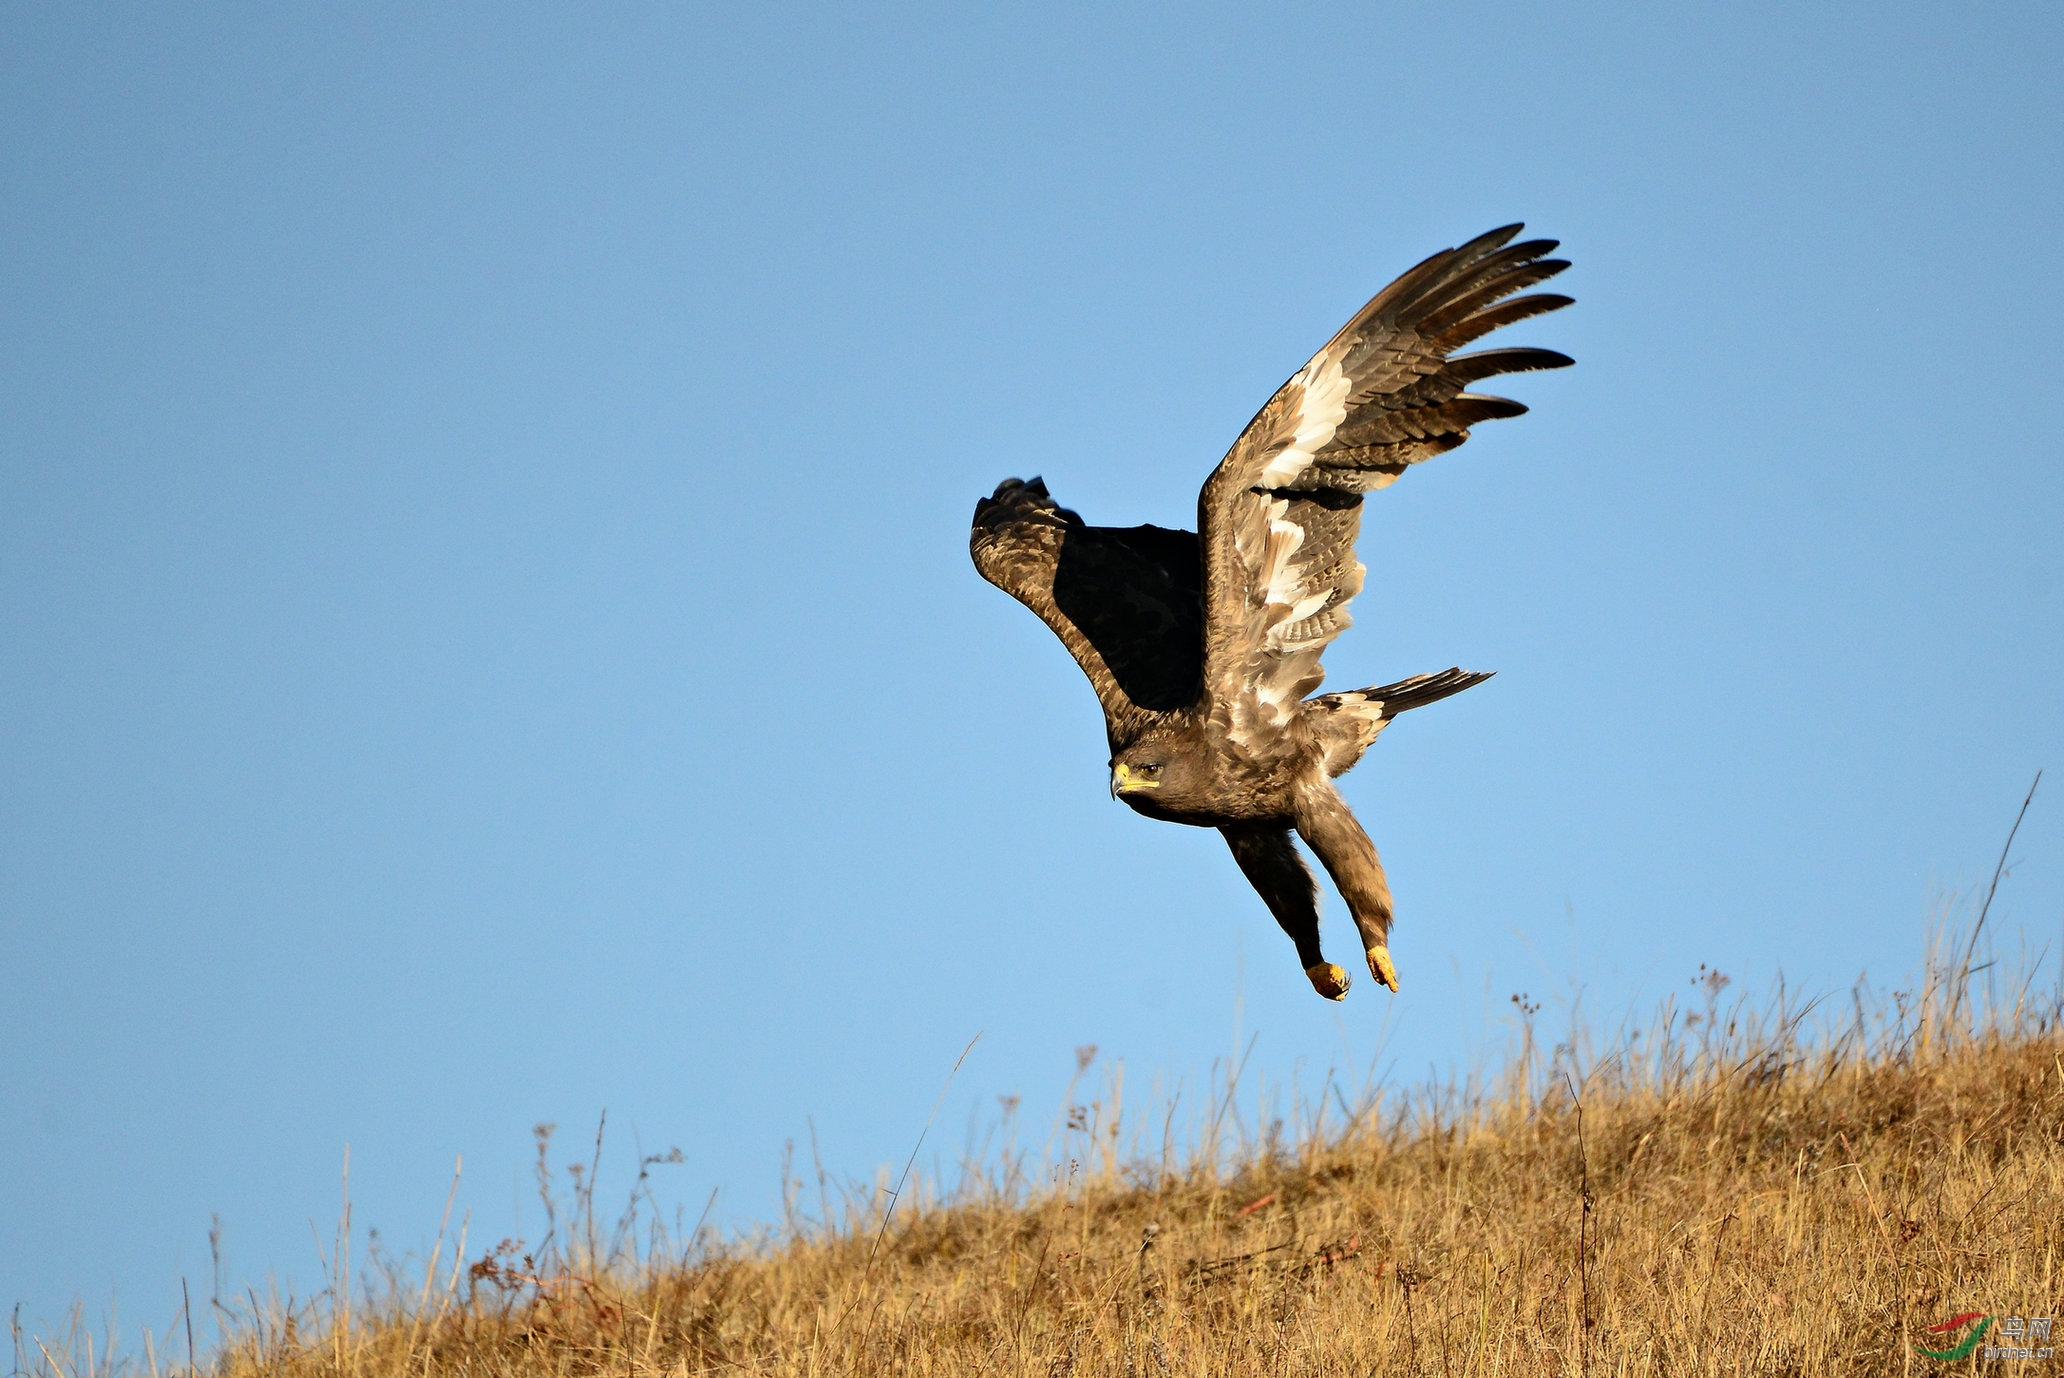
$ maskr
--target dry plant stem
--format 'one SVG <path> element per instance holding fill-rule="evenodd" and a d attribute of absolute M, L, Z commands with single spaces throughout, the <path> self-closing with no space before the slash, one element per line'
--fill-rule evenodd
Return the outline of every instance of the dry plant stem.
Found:
<path fill-rule="evenodd" d="M 875 1260 L 922 1144 L 952 1082 L 965 1060 L 982 1035 L 979 1030 L 957 1059 L 944 1082 L 910 1155 L 895 1190 L 889 1194 L 880 1225 L 868 1254 L 863 1274 L 863 1284 L 872 1273 Z M 839 1317 L 833 1328 L 834 1332 L 843 1324 L 853 1308 L 849 1306 Z M 872 1316 L 880 1310 L 877 1303 L 876 1312 L 870 1313 L 870 1331 L 872 1327 Z"/>
<path fill-rule="evenodd" d="M 1737 1217 L 1731 1211 L 1720 1219 L 1715 1232 L 1711 1257 L 1701 1297 L 1699 1323 L 1703 1328 L 1710 1313 L 1711 1292 L 1714 1279 L 1718 1275 L 1722 1246 L 1727 1228 Z"/>
<path fill-rule="evenodd" d="M 425 1266 L 422 1289 L 415 1306 L 411 1329 L 407 1358 L 412 1363 L 428 1309 L 429 1297 L 436 1280 L 441 1251 L 462 1172 L 463 1156 L 456 1156 L 453 1176 L 431 1254 Z M 463 1243 L 459 1247 L 459 1256 L 463 1258 Z"/>
<path fill-rule="evenodd" d="M 2013 842 L 2031 804 L 2044 772 L 2038 770 L 2034 778 L 2007 836 L 1976 919 L 1972 926 L 1959 971 L 1968 977 L 1976 945 L 1985 924 L 1993 899 L 1997 892 Z"/>
<path fill-rule="evenodd" d="M 336 1295 L 334 1332 L 338 1370 L 343 1371 L 351 1326 L 350 1306 L 351 1298 L 351 1280 L 349 1268 L 349 1256 L 351 1233 L 351 1213 L 349 1189 L 350 1146 L 345 1144 L 341 1174 L 342 1203 L 334 1253 L 333 1287 Z"/>
<path fill-rule="evenodd" d="M 1588 1154 L 1583 1131 L 1583 1102 L 1574 1082 L 1565 1073 L 1565 1083 L 1574 1111 L 1579 1168 L 1580 1212 L 1576 1256 L 1580 1288 L 1580 1303 L 1578 1341 L 1580 1374 L 1590 1373 L 1589 1336 L 1592 1325 L 1590 1299 L 1590 1277 L 1586 1247 L 1592 1207 Z"/>
<path fill-rule="evenodd" d="M 599 1168 L 607 1112 L 605 1108 L 598 1117 L 598 1125 L 591 1164 L 582 1191 L 582 1201 L 585 1208 L 584 1230 L 588 1258 L 593 1259 L 598 1251 L 594 1228 L 593 1200 Z"/>

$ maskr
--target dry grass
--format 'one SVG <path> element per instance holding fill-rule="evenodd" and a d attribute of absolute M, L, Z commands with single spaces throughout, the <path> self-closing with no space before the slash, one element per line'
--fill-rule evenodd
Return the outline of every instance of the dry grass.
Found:
<path fill-rule="evenodd" d="M 1348 1101 L 1238 1138 L 1227 1093 L 1215 1101 L 1185 1163 L 1128 1166 L 1115 1131 L 1116 1083 L 1060 1138 L 1059 1181 L 1032 1189 L 1033 1165 L 1007 1152 L 945 1199 L 885 1211 L 888 1183 L 848 1194 L 841 1219 L 753 1241 L 671 1240 L 632 1208 L 612 1229 L 597 1224 L 590 1172 L 575 1171 L 547 1241 L 454 1260 L 449 1232 L 429 1270 L 391 1267 L 304 1304 L 248 1307 L 212 1368 L 218 1375 L 909 1374 L 1887 1374 L 1980 1368 L 1984 1351 L 1951 1367 L 1914 1353 L 1926 1326 L 1956 1312 L 2058 1316 L 2064 1224 L 2064 1039 L 2056 994 L 2032 1001 L 2026 986 L 1983 1002 L 1969 943 L 1949 943 L 1914 988 L 1875 1002 L 1860 989 L 1841 1013 L 1722 1001 L 1725 978 L 1709 973 L 1691 1011 L 1668 1007 L 1603 1051 L 1533 1042 L 1534 1008 L 1516 997 L 1521 1044 L 1497 1085 Z M 77 1372 L 74 1358 L 46 1350 L 41 1367 Z M 540 1185 L 554 1197 L 540 1135 Z"/>

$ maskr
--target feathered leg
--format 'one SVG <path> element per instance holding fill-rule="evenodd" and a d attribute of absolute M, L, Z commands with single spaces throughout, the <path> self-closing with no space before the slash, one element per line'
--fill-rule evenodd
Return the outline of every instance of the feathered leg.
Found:
<path fill-rule="evenodd" d="M 1361 935 L 1369 968 L 1374 978 L 1395 993 L 1399 985 L 1386 942 L 1393 915 L 1391 892 L 1375 847 L 1335 788 L 1322 782 L 1299 791 L 1295 821 L 1297 831 L 1325 867 L 1347 905 Z"/>
<path fill-rule="evenodd" d="M 1296 849 L 1288 829 L 1264 827 L 1221 829 L 1240 868 L 1295 945 L 1298 958 L 1315 990 L 1329 999 L 1342 1000 L 1350 982 L 1347 971 L 1323 958 L 1320 944 L 1317 888 L 1313 876 Z"/>

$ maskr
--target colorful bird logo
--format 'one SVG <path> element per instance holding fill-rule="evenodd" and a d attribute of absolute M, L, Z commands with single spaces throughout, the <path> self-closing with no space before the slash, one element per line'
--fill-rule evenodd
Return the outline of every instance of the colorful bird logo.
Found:
<path fill-rule="evenodd" d="M 1979 1323 L 1953 1348 L 1941 1351 L 1932 1350 L 1916 1344 L 1915 1349 L 1926 1357 L 1946 1361 L 1960 1360 L 1971 1353 L 1989 1326 L 1991 1318 L 1983 1313 L 1972 1311 L 1957 1315 L 1939 1324 L 1927 1327 L 1928 1333 L 1951 1333 L 1975 1320 Z"/>

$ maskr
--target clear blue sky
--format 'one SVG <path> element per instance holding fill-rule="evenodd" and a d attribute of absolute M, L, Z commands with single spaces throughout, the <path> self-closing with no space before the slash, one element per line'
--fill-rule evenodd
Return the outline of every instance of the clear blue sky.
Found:
<path fill-rule="evenodd" d="M 1911 969 L 1935 899 L 1986 875 L 2031 775 L 2049 765 L 1997 917 L 2043 943 L 2064 929 L 2064 490 L 2058 450 L 2064 22 L 2055 6 L 1017 7 L 7 7 L 0 21 L 0 1300 L 45 1326 L 75 1297 L 122 1327 L 168 1325 L 219 1214 L 232 1280 L 315 1282 L 349 1143 L 357 1222 L 404 1249 L 432 1234 L 457 1153 L 476 1246 L 510 1232 L 534 1121 L 684 1148 L 661 1189 L 740 1228 L 775 1215 L 781 1143 L 817 1131 L 829 1168 L 857 1178 L 907 1153 L 948 1067 L 978 1029 L 935 1144 L 1008 1092 L 1050 1115 L 1080 1043 L 1125 1060 L 1132 1083 L 1197 1075 L 1244 1030 L 1272 1081 L 1373 1054 L 1405 1080 L 1496 1048 L 1509 993 L 1570 990 L 1609 1011 L 1678 990 L 1698 966 L 1831 988 Z M 1392 869 L 1404 994 L 1319 1001 L 1215 836 L 1144 821 L 1109 800 L 1096 704 L 1057 642 L 969 566 L 967 514 L 1001 477 L 1036 473 L 1094 522 L 1189 525 L 1197 486 L 1252 411 L 1367 295 L 1424 254 L 1514 218 L 1565 241 L 1576 308 L 1509 333 L 1580 361 L 1506 389 L 1533 406 L 1370 501 L 1357 625 L 1328 656 L 1336 688 L 1463 663 L 1499 678 L 1398 724 L 1344 786 Z"/>

